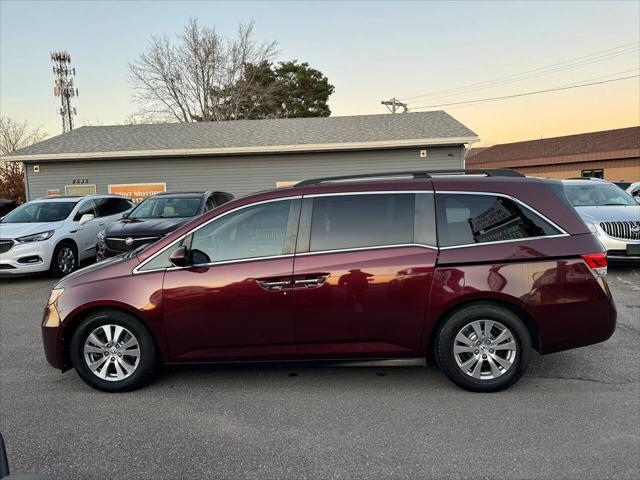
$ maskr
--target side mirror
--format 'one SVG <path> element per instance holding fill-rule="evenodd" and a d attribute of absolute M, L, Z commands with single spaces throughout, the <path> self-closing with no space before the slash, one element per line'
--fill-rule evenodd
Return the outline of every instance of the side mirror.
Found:
<path fill-rule="evenodd" d="M 95 218 L 93 214 L 83 214 L 80 219 L 79 222 L 80 225 L 83 225 L 88 222 L 94 219 Z"/>
<path fill-rule="evenodd" d="M 181 246 L 172 252 L 169 258 L 170 262 L 174 265 L 179 267 L 183 267 L 187 265 L 189 257 L 188 250 L 185 246 Z"/>

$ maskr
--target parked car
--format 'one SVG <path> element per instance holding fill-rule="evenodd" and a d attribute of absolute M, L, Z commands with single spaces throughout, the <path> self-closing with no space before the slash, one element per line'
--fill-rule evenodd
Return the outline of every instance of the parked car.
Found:
<path fill-rule="evenodd" d="M 17 208 L 18 204 L 16 201 L 8 199 L 0 198 L 0 219 L 16 208 Z"/>
<path fill-rule="evenodd" d="M 0 479 L 5 480 L 47 480 L 47 478 L 38 474 L 32 473 L 24 473 L 10 474 L 9 464 L 6 451 L 3 437 L 0 432 Z"/>
<path fill-rule="evenodd" d="M 625 191 L 635 199 L 640 202 L 640 182 L 633 182 Z"/>
<path fill-rule="evenodd" d="M 610 182 L 623 190 L 627 190 L 631 185 L 631 182 L 616 181 L 612 182 Z"/>
<path fill-rule="evenodd" d="M 605 279 L 607 260 L 603 247 L 568 202 L 560 181 L 525 178 L 511 170 L 468 171 L 471 175 L 422 172 L 345 177 L 305 181 L 294 187 L 264 192 L 236 199 L 180 228 L 154 244 L 89 267 L 62 280 L 52 290 L 41 326 L 46 357 L 50 365 L 63 371 L 74 367 L 82 379 L 93 387 L 107 391 L 131 390 L 149 381 L 157 365 L 208 362 L 287 360 L 423 363 L 431 349 L 444 373 L 455 383 L 472 391 L 496 391 L 512 385 L 525 373 L 532 348 L 544 354 L 604 341 L 614 333 L 617 312 Z"/>
<path fill-rule="evenodd" d="M 0 222 L 0 273 L 12 275 L 49 271 L 56 276 L 66 275 L 77 269 L 81 261 L 95 257 L 98 231 L 111 223 L 133 206 L 131 201 L 123 197 L 112 195 L 92 195 L 83 197 L 79 196 L 68 196 L 44 198 L 25 203 L 8 214 Z"/>
<path fill-rule="evenodd" d="M 202 214 L 233 199 L 231 194 L 223 192 L 177 192 L 157 194 L 144 200 L 125 216 L 101 230 L 98 234 L 97 260 L 115 256 L 139 247 L 156 241 Z"/>
<path fill-rule="evenodd" d="M 563 181 L 564 189 L 568 198 L 585 222 L 602 243 L 607 251 L 608 257 L 611 262 L 640 262 L 640 204 L 626 192 L 618 187 L 606 181 L 597 179 L 586 179 L 578 180 L 572 179 Z"/>

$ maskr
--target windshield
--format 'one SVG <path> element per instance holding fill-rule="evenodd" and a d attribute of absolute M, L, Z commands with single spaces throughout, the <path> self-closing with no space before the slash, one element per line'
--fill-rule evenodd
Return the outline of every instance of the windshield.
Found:
<path fill-rule="evenodd" d="M 197 215 L 201 201 L 201 197 L 174 197 L 160 196 L 147 199 L 135 208 L 128 216 L 128 218 L 135 219 L 168 218 L 192 217 Z"/>
<path fill-rule="evenodd" d="M 617 186 L 610 184 L 600 183 L 602 184 L 564 184 L 566 195 L 574 207 L 587 206 L 638 205 L 631 196 Z"/>
<path fill-rule="evenodd" d="M 2 223 L 27 223 L 56 222 L 61 221 L 67 218 L 77 204 L 76 202 L 30 202 L 22 205 L 11 212 L 2 220 Z"/>

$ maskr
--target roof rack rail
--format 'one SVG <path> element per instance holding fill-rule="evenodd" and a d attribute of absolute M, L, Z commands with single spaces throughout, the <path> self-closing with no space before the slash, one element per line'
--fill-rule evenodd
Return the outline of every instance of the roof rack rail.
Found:
<path fill-rule="evenodd" d="M 595 177 L 570 177 L 565 179 L 566 180 L 579 180 L 596 181 L 607 182 L 606 180 L 601 178 Z"/>
<path fill-rule="evenodd" d="M 439 175 L 464 175 L 468 174 L 473 175 L 483 174 L 489 177 L 523 177 L 525 176 L 516 171 L 509 169 L 447 169 L 443 170 L 415 171 L 386 172 L 329 177 L 310 179 L 299 182 L 294 186 L 301 187 L 316 185 L 327 182 L 336 181 L 343 181 L 376 178 L 403 177 L 411 176 L 414 179 L 424 179 Z"/>

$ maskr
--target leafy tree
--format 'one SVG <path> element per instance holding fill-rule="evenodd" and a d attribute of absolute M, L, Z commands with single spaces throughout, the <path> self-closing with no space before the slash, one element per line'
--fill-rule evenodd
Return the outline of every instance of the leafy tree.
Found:
<path fill-rule="evenodd" d="M 297 63 L 297 60 L 282 62 L 275 68 L 275 95 L 278 103 L 282 110 L 282 116 L 290 118 L 309 117 L 325 117 L 330 115 L 331 111 L 327 102 L 329 97 L 334 91 L 334 86 L 330 84 L 326 76 L 316 69 L 310 67 L 308 63 Z"/>

